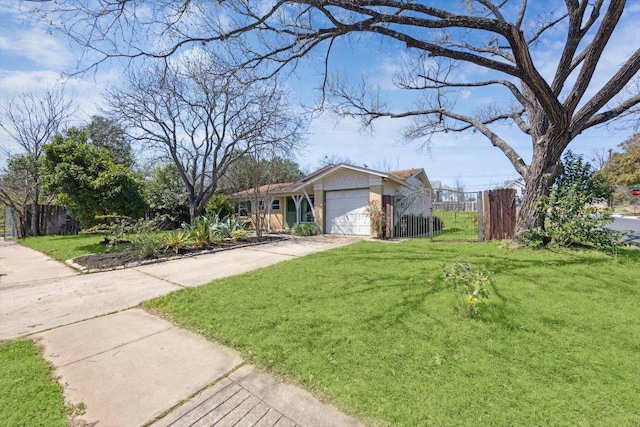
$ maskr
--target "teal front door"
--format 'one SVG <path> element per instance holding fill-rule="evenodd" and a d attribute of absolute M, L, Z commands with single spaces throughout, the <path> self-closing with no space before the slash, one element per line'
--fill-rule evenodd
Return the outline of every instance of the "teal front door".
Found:
<path fill-rule="evenodd" d="M 296 223 L 296 209 L 295 204 L 292 198 L 291 197 L 287 197 L 286 199 L 286 203 L 285 220 L 287 228 L 292 228 Z"/>

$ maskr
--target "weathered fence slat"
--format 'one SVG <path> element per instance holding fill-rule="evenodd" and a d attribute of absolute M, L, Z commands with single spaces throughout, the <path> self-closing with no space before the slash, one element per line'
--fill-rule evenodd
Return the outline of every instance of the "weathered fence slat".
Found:
<path fill-rule="evenodd" d="M 507 239 L 514 237 L 516 219 L 515 190 L 511 189 L 498 189 L 496 190 L 488 190 L 483 193 L 484 209 L 484 241 Z"/>

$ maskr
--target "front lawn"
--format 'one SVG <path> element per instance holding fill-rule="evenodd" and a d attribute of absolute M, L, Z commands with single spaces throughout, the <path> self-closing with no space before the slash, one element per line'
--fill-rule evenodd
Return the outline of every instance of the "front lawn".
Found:
<path fill-rule="evenodd" d="M 90 254 L 103 253 L 107 247 L 100 243 L 105 237 L 101 234 L 80 234 L 78 235 L 53 235 L 47 236 L 29 237 L 19 240 L 19 243 L 47 254 L 58 260 L 63 261 L 81 256 Z"/>
<path fill-rule="evenodd" d="M 432 211 L 433 215 L 442 219 L 444 230 L 439 233 L 435 233 L 432 239 L 439 241 L 449 240 L 470 241 L 478 241 L 478 211 Z"/>
<path fill-rule="evenodd" d="M 213 282 L 207 286 L 182 290 L 146 303 L 149 308 L 165 313 L 179 323 L 239 350 L 251 360 L 279 374 L 290 377 L 331 402 L 373 424 L 398 426 L 557 425 L 627 426 L 640 424 L 640 279 L 640 251 L 622 250 L 617 260 L 596 252 L 505 250 L 499 244 L 440 243 L 417 239 L 396 244 L 365 242 L 287 262 L 247 274 Z M 463 320 L 453 309 L 455 296 L 443 283 L 443 265 L 463 259 L 495 274 L 489 304 L 481 318 Z"/>
<path fill-rule="evenodd" d="M 20 426 L 25 427 L 32 426 L 63 427 L 68 426 L 62 388 L 52 377 L 50 365 L 42 359 L 41 353 L 34 342 L 29 340 L 16 341 L 0 343 L 0 426 Z"/>

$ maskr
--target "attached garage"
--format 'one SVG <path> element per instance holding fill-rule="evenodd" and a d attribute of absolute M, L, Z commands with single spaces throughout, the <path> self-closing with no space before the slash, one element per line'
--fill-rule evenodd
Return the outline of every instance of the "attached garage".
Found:
<path fill-rule="evenodd" d="M 357 190 L 326 191 L 326 229 L 325 233 L 329 234 L 352 235 L 359 235 L 368 236 L 371 234 L 369 217 L 367 213 L 367 206 L 369 199 L 369 189 L 355 189 Z"/>

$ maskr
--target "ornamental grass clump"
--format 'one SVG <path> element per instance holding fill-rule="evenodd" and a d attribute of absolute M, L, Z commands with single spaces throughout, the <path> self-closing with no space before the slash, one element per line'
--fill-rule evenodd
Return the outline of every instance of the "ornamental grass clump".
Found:
<path fill-rule="evenodd" d="M 247 239 L 248 233 L 247 231 L 242 229 L 238 229 L 231 232 L 231 238 L 235 241 L 243 241 Z"/>
<path fill-rule="evenodd" d="M 444 279 L 446 284 L 452 287 L 455 293 L 457 302 L 457 309 L 463 317 L 475 317 L 479 312 L 489 296 L 488 287 L 492 281 L 490 275 L 486 272 L 474 267 L 471 263 L 462 261 L 457 261 L 450 267 L 443 266 L 444 270 Z"/>
<path fill-rule="evenodd" d="M 165 249 L 174 251 L 175 254 L 179 254 L 180 250 L 185 248 L 190 238 L 189 232 L 182 230 L 175 230 L 171 232 L 164 235 L 161 242 Z"/>
<path fill-rule="evenodd" d="M 308 236 L 312 236 L 317 234 L 317 229 L 314 224 L 304 223 L 299 223 L 292 226 L 291 233 L 296 236 L 300 236 L 304 237 Z"/>

